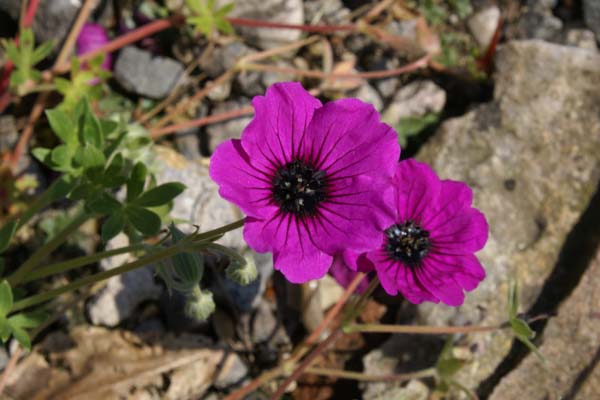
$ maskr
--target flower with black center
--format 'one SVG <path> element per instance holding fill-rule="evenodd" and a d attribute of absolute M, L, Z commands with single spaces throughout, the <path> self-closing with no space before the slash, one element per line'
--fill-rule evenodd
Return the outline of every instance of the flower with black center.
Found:
<path fill-rule="evenodd" d="M 389 189 L 382 194 L 384 206 L 379 210 L 384 217 L 380 219 L 379 245 L 373 250 L 362 254 L 349 251 L 343 253 L 344 261 L 350 268 L 364 270 L 375 269 L 384 290 L 391 295 L 401 294 L 412 303 L 418 304 L 424 301 L 441 302 L 451 306 L 460 306 L 464 300 L 464 291 L 474 290 L 485 277 L 485 272 L 474 253 L 484 247 L 488 236 L 488 226 L 483 214 L 472 206 L 472 191 L 465 183 L 449 180 L 440 180 L 432 169 L 426 164 L 412 160 L 406 160 L 399 163 Z"/>
<path fill-rule="evenodd" d="M 270 86 L 265 95 L 253 98 L 255 117 L 243 132 L 240 140 L 230 140 L 218 146 L 211 159 L 210 176 L 219 186 L 220 195 L 238 206 L 247 216 L 244 228 L 244 238 L 251 248 L 259 252 L 273 252 L 274 268 L 281 271 L 290 282 L 299 283 L 322 277 L 328 271 L 334 256 L 347 248 L 360 253 L 374 248 L 378 242 L 377 229 L 377 206 L 385 180 L 392 177 L 400 152 L 396 133 L 388 126 L 380 122 L 378 114 L 373 106 L 356 99 L 345 99 L 322 104 L 302 88 L 299 83 L 281 83 Z"/>

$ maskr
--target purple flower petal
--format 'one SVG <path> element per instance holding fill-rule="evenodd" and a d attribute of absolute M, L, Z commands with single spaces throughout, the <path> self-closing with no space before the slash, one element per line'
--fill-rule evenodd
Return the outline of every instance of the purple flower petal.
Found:
<path fill-rule="evenodd" d="M 375 248 L 380 242 L 379 233 L 394 214 L 385 200 L 394 195 L 389 186 L 400 151 L 396 135 L 392 129 L 379 121 L 379 117 L 372 106 L 357 100 L 341 100 L 323 106 L 297 83 L 280 83 L 269 88 L 265 96 L 256 97 L 253 101 L 256 112 L 254 118 L 244 131 L 240 140 L 219 145 L 211 161 L 211 177 L 219 184 L 221 195 L 239 206 L 248 216 L 243 235 L 251 248 L 261 252 L 273 251 L 275 268 L 282 271 L 291 282 L 302 282 L 321 277 L 330 267 L 333 256 L 347 250 L 360 253 Z"/>
<path fill-rule="evenodd" d="M 464 300 L 464 291 L 474 290 L 485 277 L 485 271 L 473 253 L 484 246 L 488 235 L 488 225 L 482 213 L 471 207 L 473 193 L 464 183 L 451 181 L 440 181 L 431 168 L 425 164 L 412 160 L 406 160 L 399 163 L 392 183 L 397 193 L 392 204 L 396 212 L 395 218 L 380 235 L 381 241 L 378 249 L 368 252 L 367 257 L 373 264 L 384 290 L 391 295 L 401 293 L 408 300 L 416 304 L 426 301 L 437 302 L 441 301 L 450 306 L 460 306 Z"/>
<path fill-rule="evenodd" d="M 76 53 L 78 56 L 92 51 L 104 45 L 109 42 L 109 38 L 105 28 L 98 24 L 86 23 L 82 28 L 76 41 Z M 110 70 L 112 58 L 110 53 L 107 53 L 101 66 L 106 70 Z"/>
<path fill-rule="evenodd" d="M 209 172 L 212 179 L 219 183 L 219 194 L 224 198 L 238 205 L 246 215 L 257 217 L 272 215 L 278 209 L 271 203 L 271 177 L 269 171 L 255 167 L 242 147 L 241 140 L 230 140 L 217 147 L 212 157 Z"/>
<path fill-rule="evenodd" d="M 347 288 L 352 282 L 355 278 L 358 272 L 349 268 L 345 262 L 343 256 L 336 256 L 330 269 L 329 272 L 331 275 L 342 287 Z M 356 289 L 356 293 L 363 293 L 368 288 L 369 284 L 369 280 L 365 277 L 360 283 Z"/>

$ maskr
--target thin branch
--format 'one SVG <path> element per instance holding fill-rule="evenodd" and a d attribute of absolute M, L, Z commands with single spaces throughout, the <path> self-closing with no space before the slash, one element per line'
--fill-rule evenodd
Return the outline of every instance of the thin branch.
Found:
<path fill-rule="evenodd" d="M 425 378 L 435 376 L 436 372 L 435 368 L 430 368 L 420 371 L 402 374 L 382 375 L 372 375 L 359 372 L 342 370 L 329 368 L 313 367 L 307 367 L 304 373 L 351 380 L 371 382 L 384 381 L 390 382 L 407 381 L 407 380 Z"/>
<path fill-rule="evenodd" d="M 83 26 L 87 21 L 92 10 L 96 2 L 95 0 L 86 0 L 82 6 L 74 23 L 63 45 L 55 62 L 55 66 L 65 63 L 70 56 L 74 46 Z"/>
<path fill-rule="evenodd" d="M 247 106 L 239 109 L 212 115 L 164 127 L 150 130 L 150 137 L 155 140 L 162 136 L 166 135 L 194 127 L 199 127 L 247 115 L 252 115 L 254 111 L 252 106 Z"/>
<path fill-rule="evenodd" d="M 414 62 L 399 68 L 384 70 L 349 73 L 328 73 L 317 70 L 305 70 L 289 67 L 284 67 L 269 65 L 252 63 L 243 65 L 242 68 L 247 70 L 262 71 L 276 72 L 288 74 L 294 74 L 299 76 L 322 79 L 343 79 L 347 78 L 352 79 L 360 78 L 365 79 L 380 79 L 399 75 L 412 72 L 418 69 L 427 67 L 431 56 L 427 55 Z"/>
<path fill-rule="evenodd" d="M 315 25 L 293 24 L 280 23 L 267 21 L 243 18 L 226 18 L 232 25 L 241 26 L 262 28 L 281 29 L 292 29 L 306 32 L 321 33 L 325 34 L 339 32 L 354 32 L 358 30 L 355 24 L 340 25 Z"/>
<path fill-rule="evenodd" d="M 391 333 L 414 334 L 430 334 L 434 335 L 464 333 L 489 332 L 504 328 L 503 325 L 491 326 L 421 326 L 417 325 L 413 326 L 407 325 L 395 325 L 373 324 L 353 324 L 344 328 L 344 332 L 349 333 L 353 332 L 374 333 Z"/>

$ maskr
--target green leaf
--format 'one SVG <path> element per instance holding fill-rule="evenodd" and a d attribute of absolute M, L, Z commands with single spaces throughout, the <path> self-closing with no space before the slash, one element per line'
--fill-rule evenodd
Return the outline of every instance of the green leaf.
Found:
<path fill-rule="evenodd" d="M 170 182 L 158 186 L 145 192 L 139 197 L 133 203 L 139 206 L 146 207 L 153 207 L 160 206 L 167 203 L 180 194 L 186 189 L 186 186 L 178 182 Z"/>
<path fill-rule="evenodd" d="M 43 163 L 47 165 L 50 161 L 49 157 L 51 153 L 52 149 L 46 148 L 38 147 L 33 149 L 32 148 L 31 154 L 38 160 Z"/>
<path fill-rule="evenodd" d="M 128 220 L 133 226 L 136 229 L 143 234 L 148 236 L 157 234 L 160 231 L 161 221 L 157 214 L 142 207 L 130 205 L 125 208 L 125 213 Z"/>
<path fill-rule="evenodd" d="M 119 126 L 118 122 L 103 119 L 99 121 L 103 137 L 105 138 L 109 138 L 118 130 Z"/>
<path fill-rule="evenodd" d="M 59 138 L 66 144 L 74 147 L 78 142 L 76 125 L 66 112 L 64 112 L 57 109 L 46 110 L 46 115 L 52 129 Z"/>
<path fill-rule="evenodd" d="M 142 162 L 137 162 L 131 172 L 130 178 L 127 183 L 127 201 L 130 202 L 134 200 L 142 193 L 146 178 L 147 174 L 147 167 Z"/>
<path fill-rule="evenodd" d="M 6 317 L 2 316 L 1 318 L 0 316 L 0 339 L 3 343 L 7 342 L 11 335 L 11 327 Z"/>
<path fill-rule="evenodd" d="M 120 202 L 105 192 L 103 192 L 93 199 L 89 199 L 86 205 L 92 212 L 97 213 L 103 215 L 114 213 L 120 210 L 122 206 Z"/>
<path fill-rule="evenodd" d="M 82 200 L 90 198 L 99 191 L 96 186 L 89 183 L 83 183 L 70 192 L 69 199 L 75 201 Z"/>
<path fill-rule="evenodd" d="M 528 347 L 536 356 L 540 361 L 546 370 L 548 367 L 547 361 L 545 358 L 541 353 L 537 347 L 526 337 L 517 335 L 516 338 Z"/>
<path fill-rule="evenodd" d="M 516 336 L 522 336 L 527 338 L 531 338 L 535 337 L 535 333 L 524 320 L 516 318 L 512 318 L 510 321 L 511 328 Z"/>
<path fill-rule="evenodd" d="M 77 155 L 77 162 L 81 165 L 86 169 L 90 168 L 103 167 L 106 161 L 104 154 L 96 147 L 90 144 L 86 144 L 83 148 L 81 148 Z"/>
<path fill-rule="evenodd" d="M 15 315 L 11 316 L 8 320 L 9 324 L 13 327 L 24 328 L 36 328 L 42 324 L 48 318 L 48 314 L 44 311 L 36 311 L 27 313 L 22 313 Z"/>
<path fill-rule="evenodd" d="M 82 136 L 83 142 L 89 144 L 98 148 L 102 148 L 104 141 L 102 129 L 99 121 L 93 113 L 88 109 L 84 118 L 84 123 L 82 132 Z"/>
<path fill-rule="evenodd" d="M 51 161 L 55 164 L 54 169 L 60 171 L 67 172 L 72 170 L 71 163 L 73 156 L 73 150 L 65 144 L 54 147 L 51 153 Z"/>
<path fill-rule="evenodd" d="M 34 65 L 41 61 L 49 55 L 52 51 L 54 47 L 54 42 L 52 41 L 48 41 L 43 43 L 34 50 L 31 58 L 32 64 L 33 65 Z"/>
<path fill-rule="evenodd" d="M 14 219 L 7 222 L 0 229 L 0 254 L 4 252 L 8 247 L 12 238 L 16 231 L 18 224 L 18 220 Z"/>
<path fill-rule="evenodd" d="M 14 337 L 25 349 L 30 350 L 31 350 L 31 341 L 27 332 L 23 329 L 19 327 L 16 327 L 11 325 L 11 327 L 12 333 Z"/>
<path fill-rule="evenodd" d="M 106 219 L 102 225 L 101 232 L 101 237 L 103 242 L 106 243 L 124 229 L 125 221 L 125 215 L 121 212 L 115 212 Z"/>
<path fill-rule="evenodd" d="M 233 2 L 225 5 L 215 12 L 215 15 L 219 17 L 223 17 L 230 13 L 234 9 L 235 5 L 235 3 Z"/>
<path fill-rule="evenodd" d="M 9 283 L 5 280 L 0 283 L 0 316 L 4 317 L 9 313 L 13 305 L 13 296 L 12 289 Z"/>

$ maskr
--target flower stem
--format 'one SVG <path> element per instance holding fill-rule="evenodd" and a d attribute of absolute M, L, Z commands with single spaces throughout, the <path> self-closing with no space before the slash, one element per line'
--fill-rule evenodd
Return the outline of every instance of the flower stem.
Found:
<path fill-rule="evenodd" d="M 436 376 L 436 368 L 430 368 L 419 371 L 409 373 L 388 375 L 371 375 L 358 372 L 341 370 L 328 368 L 314 367 L 307 367 L 304 373 L 351 380 L 372 382 L 375 381 L 404 381 L 435 376 Z"/>
<path fill-rule="evenodd" d="M 243 218 L 223 226 L 219 228 L 209 231 L 197 234 L 193 237 L 193 241 L 195 242 L 203 240 L 208 240 L 221 235 L 230 231 L 232 231 L 243 226 L 246 218 Z"/>
<path fill-rule="evenodd" d="M 67 240 L 71 234 L 77 230 L 82 224 L 90 218 L 89 214 L 82 210 L 80 210 L 66 227 L 50 240 L 36 251 L 12 274 L 7 279 L 8 281 L 13 287 L 22 282 L 26 275 L 30 272 L 51 253 Z"/>
<path fill-rule="evenodd" d="M 28 276 L 24 277 L 21 283 L 26 283 L 38 279 L 44 278 L 53 275 L 66 272 L 73 269 L 83 266 L 88 265 L 101 260 L 107 258 L 117 255 L 143 250 L 146 246 L 145 244 L 136 244 L 129 246 L 123 247 L 89 255 L 76 258 L 46 266 L 31 272 Z"/>
<path fill-rule="evenodd" d="M 226 20 L 233 25 L 240 26 L 263 28 L 280 29 L 292 29 L 306 32 L 321 33 L 332 33 L 344 31 L 347 32 L 354 32 L 358 30 L 355 24 L 341 25 L 315 25 L 293 24 L 289 24 L 266 21 L 243 18 L 234 18 L 230 17 Z"/>
<path fill-rule="evenodd" d="M 71 283 L 55 289 L 29 297 L 19 301 L 15 302 L 10 312 L 18 311 L 44 302 L 52 299 L 63 294 L 100 281 L 105 280 L 114 276 L 126 273 L 149 264 L 154 263 L 186 250 L 184 246 L 177 244 L 158 251 L 145 257 L 139 259 L 116 268 L 94 274 L 77 280 Z"/>
<path fill-rule="evenodd" d="M 398 325 L 370 324 L 353 324 L 344 327 L 344 332 L 347 333 L 357 332 L 374 333 L 392 333 L 415 334 L 431 334 L 435 335 L 444 334 L 487 332 L 502 329 L 502 326 L 420 326 Z"/>

